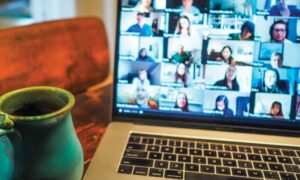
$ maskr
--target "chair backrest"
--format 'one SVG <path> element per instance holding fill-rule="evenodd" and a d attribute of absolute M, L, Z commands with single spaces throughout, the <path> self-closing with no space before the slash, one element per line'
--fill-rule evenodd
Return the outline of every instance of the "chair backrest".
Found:
<path fill-rule="evenodd" d="M 47 85 L 60 87 L 69 90 L 75 94 L 84 91 L 89 87 L 97 84 L 104 80 L 108 75 L 109 71 L 109 51 L 107 37 L 104 25 L 101 20 L 91 17 L 86 18 L 80 18 L 52 21 L 14 28 L 1 30 L 0 35 L 0 95 L 11 90 L 24 87 L 40 85 Z"/>

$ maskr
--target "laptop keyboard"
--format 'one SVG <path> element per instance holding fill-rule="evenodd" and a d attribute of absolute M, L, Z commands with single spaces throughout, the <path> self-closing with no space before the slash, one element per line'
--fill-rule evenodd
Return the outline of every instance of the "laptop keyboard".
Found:
<path fill-rule="evenodd" d="M 120 173 L 155 177 L 192 180 L 195 179 L 267 179 L 300 180 L 300 148 L 295 148 L 279 146 L 264 146 L 256 144 L 252 144 L 205 140 L 151 135 L 137 134 L 135 133 L 130 135 L 129 140 L 117 171 Z"/>

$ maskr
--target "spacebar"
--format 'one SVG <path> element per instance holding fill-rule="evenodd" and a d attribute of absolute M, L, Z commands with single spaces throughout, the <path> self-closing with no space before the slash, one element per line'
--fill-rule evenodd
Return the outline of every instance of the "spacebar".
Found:
<path fill-rule="evenodd" d="M 185 180 L 206 180 L 210 179 L 217 180 L 250 180 L 251 178 L 235 177 L 226 176 L 210 174 L 204 174 L 196 173 L 186 172 L 185 175 Z"/>

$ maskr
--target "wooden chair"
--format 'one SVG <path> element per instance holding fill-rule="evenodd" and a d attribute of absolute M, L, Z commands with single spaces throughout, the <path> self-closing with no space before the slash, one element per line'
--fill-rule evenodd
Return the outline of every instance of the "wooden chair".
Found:
<path fill-rule="evenodd" d="M 96 18 L 88 17 L 90 18 L 81 18 L 61 20 L 2 30 L 0 32 L 0 94 L 16 89 L 30 86 L 45 85 L 60 87 L 68 90 L 75 94 L 76 102 L 73 112 L 73 118 L 76 130 L 84 149 L 85 160 L 87 164 L 91 158 L 108 122 L 109 114 L 101 115 L 101 108 L 104 104 L 109 108 L 110 98 L 106 97 L 102 97 L 98 90 L 87 91 L 87 89 L 100 83 L 107 78 L 109 71 L 109 51 L 107 37 L 102 21 Z M 110 87 L 106 87 L 106 91 L 111 91 Z M 98 119 L 103 116 L 105 119 Z"/>

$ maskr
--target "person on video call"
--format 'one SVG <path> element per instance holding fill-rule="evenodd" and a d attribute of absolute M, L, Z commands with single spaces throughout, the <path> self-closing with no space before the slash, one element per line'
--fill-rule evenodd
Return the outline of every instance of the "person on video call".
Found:
<path fill-rule="evenodd" d="M 276 5 L 272 6 L 270 11 L 270 15 L 272 16 L 276 16 L 293 17 L 300 16 L 300 11 L 298 10 L 296 5 L 288 5 L 288 0 L 276 0 Z"/>
<path fill-rule="evenodd" d="M 234 64 L 235 66 L 235 62 L 232 56 L 233 51 L 232 50 L 230 46 L 225 46 L 221 51 L 221 52 L 220 56 L 216 58 L 217 61 L 221 61 L 228 64 L 233 66 Z"/>
<path fill-rule="evenodd" d="M 180 37 L 189 37 L 191 36 L 191 32 L 190 21 L 188 17 L 184 15 L 183 15 L 179 18 L 176 28 L 175 33 L 176 35 L 180 35 Z"/>
<path fill-rule="evenodd" d="M 182 63 L 179 63 L 177 66 L 175 74 L 175 81 L 177 84 L 179 80 L 181 80 L 185 88 L 186 86 L 187 88 L 188 74 L 188 69 L 186 65 Z"/>
<path fill-rule="evenodd" d="M 250 21 L 246 21 L 246 23 L 245 21 L 241 28 L 241 32 L 239 33 L 235 33 L 228 35 L 230 36 L 232 40 L 246 40 L 253 41 L 255 36 L 255 27 L 254 23 Z"/>
<path fill-rule="evenodd" d="M 138 77 L 135 77 L 132 82 L 133 85 L 137 86 L 141 85 L 150 86 L 150 82 L 148 78 L 147 71 L 144 69 L 140 69 L 138 73 Z"/>
<path fill-rule="evenodd" d="M 150 57 L 147 53 L 147 52 L 146 48 L 141 48 L 139 51 L 138 56 L 136 60 L 136 61 L 151 62 L 155 62 L 152 57 Z"/>
<path fill-rule="evenodd" d="M 137 13 L 137 23 L 133 25 L 128 28 L 127 32 L 132 32 L 141 34 L 139 35 L 141 36 L 151 36 L 152 34 L 152 30 L 150 26 L 151 25 L 145 24 L 145 15 L 146 14 L 138 12 L 140 13 Z"/>
<path fill-rule="evenodd" d="M 284 67 L 283 66 L 283 58 L 282 53 L 276 52 L 274 53 L 272 53 L 270 60 L 271 67 L 275 69 L 280 68 Z"/>
<path fill-rule="evenodd" d="M 289 32 L 288 25 L 285 21 L 281 20 L 277 20 L 279 21 L 275 21 L 270 28 L 269 35 L 270 33 L 270 42 L 281 43 L 292 43 L 291 41 L 287 39 Z"/>
<path fill-rule="evenodd" d="M 193 1 L 195 0 L 182 0 L 182 4 L 179 8 L 182 12 L 183 13 L 189 13 L 196 14 L 200 14 L 200 10 L 196 7 L 193 5 Z"/>
<path fill-rule="evenodd" d="M 139 85 L 137 86 L 136 87 L 136 98 L 133 99 L 128 102 L 129 105 L 136 105 L 140 108 L 147 109 L 158 109 L 158 104 L 153 100 L 149 99 L 149 95 L 148 92 L 149 86 L 143 85 Z"/>
<path fill-rule="evenodd" d="M 180 111 L 186 112 L 190 111 L 188 109 L 188 99 L 186 93 L 182 92 L 181 92 L 177 94 L 176 100 L 174 108 L 179 108 L 182 110 Z"/>
<path fill-rule="evenodd" d="M 214 85 L 215 86 L 219 86 L 226 87 L 228 90 L 239 91 L 239 84 L 238 84 L 236 76 L 237 76 L 237 70 L 235 66 L 229 66 L 226 71 L 226 73 L 224 79 L 221 80 L 216 82 Z"/>
<path fill-rule="evenodd" d="M 283 118 L 284 118 L 284 116 L 282 110 L 282 104 L 280 102 L 276 101 L 272 103 L 270 111 L 267 115 L 269 115 L 274 118 L 280 118 L 278 119 Z"/>
<path fill-rule="evenodd" d="M 275 69 L 267 69 L 264 73 L 261 84 L 258 88 L 259 92 L 274 93 L 287 94 L 288 92 L 285 84 L 281 82 L 280 81 L 280 77 L 278 71 Z"/>
<path fill-rule="evenodd" d="M 152 0 L 140 0 L 137 4 L 135 8 L 136 11 L 143 13 L 149 13 L 153 11 L 153 8 L 151 6 Z"/>
<path fill-rule="evenodd" d="M 223 113 L 223 115 L 226 116 L 232 116 L 234 115 L 233 112 L 234 111 L 229 108 L 229 102 L 228 98 L 224 95 L 221 95 L 217 97 L 215 103 L 215 109 L 213 110 L 218 111 L 224 112 Z"/>
<path fill-rule="evenodd" d="M 152 25 L 152 32 L 153 36 L 163 36 L 164 32 L 164 31 L 159 29 L 158 18 L 157 18 L 153 20 Z"/>
<path fill-rule="evenodd" d="M 178 64 L 178 63 L 182 63 L 186 65 L 187 66 L 189 66 L 190 65 L 192 60 L 192 56 L 188 53 L 184 51 L 184 47 L 183 45 L 179 45 L 178 47 L 178 51 L 173 55 L 172 54 L 171 61 L 172 62 Z"/>

